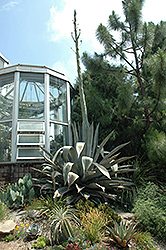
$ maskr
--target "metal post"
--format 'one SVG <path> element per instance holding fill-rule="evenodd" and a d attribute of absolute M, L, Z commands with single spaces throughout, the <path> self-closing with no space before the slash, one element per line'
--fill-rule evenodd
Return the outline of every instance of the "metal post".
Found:
<path fill-rule="evenodd" d="M 13 103 L 13 107 L 12 124 L 12 137 L 11 150 L 12 148 L 11 160 L 12 162 L 16 162 L 17 146 L 17 122 L 18 118 L 19 102 L 19 88 L 20 76 L 20 72 L 15 72 L 14 81 L 14 92 Z"/>
<path fill-rule="evenodd" d="M 50 151 L 50 137 L 49 137 L 50 135 L 49 131 L 50 115 L 50 111 L 49 94 L 49 74 L 45 74 L 44 77 L 44 84 L 45 94 L 44 105 L 44 109 L 45 125 L 45 149 L 48 151 Z"/>

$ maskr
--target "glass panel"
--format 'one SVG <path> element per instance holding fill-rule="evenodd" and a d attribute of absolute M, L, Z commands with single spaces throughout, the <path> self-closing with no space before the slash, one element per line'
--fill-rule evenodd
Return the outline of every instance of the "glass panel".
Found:
<path fill-rule="evenodd" d="M 11 161 L 11 144 L 12 124 L 11 122 L 7 123 L 4 123 L 0 124 L 0 162 L 6 162 Z"/>
<path fill-rule="evenodd" d="M 63 146 L 68 144 L 68 128 L 69 127 L 60 125 L 52 123 L 50 125 L 50 151 L 51 153 L 55 153 L 57 150 L 59 148 Z"/>
<path fill-rule="evenodd" d="M 18 158 L 17 156 L 18 160 L 20 158 L 26 158 L 24 159 L 33 158 L 42 158 L 41 154 L 39 152 L 40 149 L 35 147 L 22 147 L 18 148 Z"/>
<path fill-rule="evenodd" d="M 67 92 L 66 83 L 65 81 L 52 76 L 50 76 L 49 94 L 50 102 L 50 119 L 53 120 L 65 122 L 67 122 Z"/>
<path fill-rule="evenodd" d="M 44 122 L 33 122 L 30 121 L 26 122 L 18 122 L 18 131 L 44 131 Z"/>
<path fill-rule="evenodd" d="M 44 119 L 44 83 L 42 82 L 38 82 L 30 80 L 26 80 L 33 78 L 33 74 L 29 73 L 29 77 L 27 74 L 26 77 L 28 79 L 23 79 L 21 78 L 20 82 L 19 95 L 19 118 L 22 119 L 35 118 Z M 35 74 L 34 76 L 34 80 L 36 78 Z M 41 81 L 43 81 L 43 78 L 41 78 Z M 21 75 L 21 77 L 25 76 L 23 75 Z"/>
<path fill-rule="evenodd" d="M 5 120 L 11 120 L 12 118 L 12 109 L 13 105 L 14 87 L 14 75 L 13 73 L 11 74 L 1 75 L 0 78 L 0 120 L 4 121 Z"/>
<path fill-rule="evenodd" d="M 18 143 L 29 144 L 33 144 L 31 143 L 38 144 L 43 144 L 44 142 L 44 136 L 40 134 L 39 135 L 35 134 L 21 134 L 19 135 L 18 136 Z"/>

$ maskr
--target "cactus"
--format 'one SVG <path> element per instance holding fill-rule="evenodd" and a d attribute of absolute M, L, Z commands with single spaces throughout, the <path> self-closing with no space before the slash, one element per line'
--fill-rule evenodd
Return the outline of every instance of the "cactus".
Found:
<path fill-rule="evenodd" d="M 18 185 L 17 183 L 13 183 L 12 185 L 9 184 L 6 192 L 2 192 L 0 196 L 0 200 L 5 203 L 10 207 L 8 208 L 18 208 L 25 205 L 30 204 L 35 195 L 35 191 L 34 191 L 32 179 L 30 174 L 28 175 L 26 175 L 18 180 Z"/>

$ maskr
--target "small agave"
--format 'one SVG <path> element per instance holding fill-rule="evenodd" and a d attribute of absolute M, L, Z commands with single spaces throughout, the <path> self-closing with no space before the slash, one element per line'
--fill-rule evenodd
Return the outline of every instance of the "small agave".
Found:
<path fill-rule="evenodd" d="M 129 242 L 137 233 L 135 230 L 135 226 L 136 228 L 137 224 L 133 223 L 134 222 L 127 224 L 126 220 L 124 223 L 122 219 L 119 226 L 119 224 L 115 221 L 114 222 L 115 227 L 113 228 L 109 228 L 107 225 L 107 228 L 111 234 L 113 238 L 112 242 L 117 243 L 122 247 L 126 247 Z"/>
<path fill-rule="evenodd" d="M 38 237 L 41 233 L 42 229 L 41 226 L 34 224 L 33 224 L 29 226 L 26 232 L 26 238 L 29 238 L 34 239 Z"/>

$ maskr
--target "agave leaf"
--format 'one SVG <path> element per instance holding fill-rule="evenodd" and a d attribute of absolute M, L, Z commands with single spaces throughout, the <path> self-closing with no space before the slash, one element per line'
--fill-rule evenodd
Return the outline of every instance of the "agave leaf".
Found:
<path fill-rule="evenodd" d="M 77 189 L 79 194 L 84 188 L 85 188 L 85 186 L 83 187 L 79 187 L 76 183 L 75 185 Z"/>
<path fill-rule="evenodd" d="M 131 223 L 133 224 L 129 225 L 127 231 L 126 230 L 125 240 L 129 241 L 131 238 L 133 234 L 135 234 L 134 230 L 138 223 L 137 224 Z"/>
<path fill-rule="evenodd" d="M 98 188 L 96 189 L 100 188 L 104 193 L 105 191 L 105 187 L 100 185 L 97 183 L 91 183 L 84 186 L 87 188 L 91 189 L 95 189 Z"/>
<path fill-rule="evenodd" d="M 87 124 L 83 118 L 82 127 L 82 141 L 85 142 L 86 142 L 86 140 L 89 128 L 89 123 L 87 127 Z"/>
<path fill-rule="evenodd" d="M 83 142 L 77 142 L 76 145 L 76 150 L 78 158 L 79 158 L 84 149 L 85 145 L 85 143 Z"/>
<path fill-rule="evenodd" d="M 71 146 L 64 146 L 63 149 L 63 155 L 65 162 L 68 162 L 69 161 L 68 156 L 70 154 L 72 158 L 72 160 L 75 164 L 76 162 L 76 155 L 75 148 Z"/>
<path fill-rule="evenodd" d="M 79 140 L 77 129 L 76 123 L 74 121 L 74 124 L 71 124 L 73 133 L 74 141 L 74 145 L 76 145 L 76 144 Z"/>
<path fill-rule="evenodd" d="M 93 165 L 95 165 L 102 174 L 103 174 L 110 179 L 110 175 L 107 169 L 103 166 L 95 162 L 95 164 L 93 161 Z"/>
<path fill-rule="evenodd" d="M 53 155 L 43 147 L 39 145 L 40 148 L 45 152 L 46 152 L 46 154 L 50 156 L 51 159 L 53 159 Z M 40 153 L 41 153 L 41 152 L 40 151 Z"/>
<path fill-rule="evenodd" d="M 122 169 L 120 170 L 114 172 L 116 173 L 127 173 L 137 171 L 137 169 Z"/>
<path fill-rule="evenodd" d="M 116 160 L 114 159 L 118 157 L 120 153 L 119 153 L 115 155 L 110 158 L 106 157 L 103 157 L 105 158 L 101 160 L 100 163 L 101 165 L 106 166 L 107 165 L 114 160 Z"/>
<path fill-rule="evenodd" d="M 129 144 L 131 142 L 127 142 L 127 143 L 122 144 L 113 149 L 106 157 L 107 158 L 111 157 L 111 156 L 117 152 L 122 148 Z"/>
<path fill-rule="evenodd" d="M 85 154 L 90 157 L 92 156 L 92 152 L 93 138 L 94 128 L 93 123 L 92 123 L 89 129 L 87 138 L 86 147 L 86 153 Z"/>
<path fill-rule="evenodd" d="M 32 169 L 45 175 L 49 177 L 51 177 L 51 174 L 48 174 L 43 171 L 42 170 L 31 167 L 31 169 Z"/>
<path fill-rule="evenodd" d="M 73 165 L 75 164 L 70 162 L 69 162 L 65 164 L 63 170 L 64 186 L 65 185 L 66 185 L 68 178 L 68 174 L 71 170 Z"/>
<path fill-rule="evenodd" d="M 68 191 L 68 187 L 66 185 L 65 187 L 61 187 L 56 190 L 54 194 L 53 199 L 56 199 L 54 198 L 59 197 L 64 194 Z"/>
<path fill-rule="evenodd" d="M 46 161 L 52 166 L 56 169 L 59 170 L 57 169 L 61 170 L 61 168 L 57 165 L 53 162 L 55 161 L 49 159 L 49 158 L 42 154 Z"/>
<path fill-rule="evenodd" d="M 93 144 L 92 157 L 94 156 L 96 148 L 97 148 L 98 142 L 98 135 L 99 127 L 99 123 L 96 128 L 94 137 Z"/>
<path fill-rule="evenodd" d="M 84 194 L 83 193 L 83 197 L 87 200 L 89 199 L 90 195 Z"/>
<path fill-rule="evenodd" d="M 110 231 L 114 238 L 114 236 L 119 236 L 117 232 L 114 228 L 111 228 L 107 226 L 105 227 Z"/>
<path fill-rule="evenodd" d="M 99 156 L 102 149 L 107 142 L 110 138 L 114 132 L 113 130 L 102 142 L 97 150 L 97 151 L 94 158 L 94 162 L 96 162 Z"/>
<path fill-rule="evenodd" d="M 82 156 L 82 160 L 83 174 L 83 178 L 84 178 L 86 173 L 92 164 L 93 160 L 93 158 L 85 156 Z"/>
<path fill-rule="evenodd" d="M 69 172 L 68 175 L 68 182 L 69 188 L 79 177 L 79 175 L 75 174 L 77 173 Z"/>
<path fill-rule="evenodd" d="M 116 160 L 109 163 L 106 167 L 109 168 L 114 165 L 117 164 L 118 164 L 127 160 L 134 158 L 136 156 L 129 156 L 125 157 L 122 157 L 118 159 L 116 159 Z"/>

